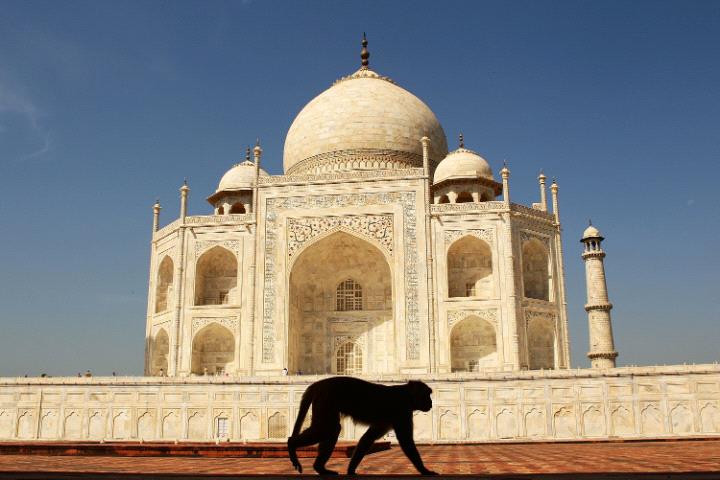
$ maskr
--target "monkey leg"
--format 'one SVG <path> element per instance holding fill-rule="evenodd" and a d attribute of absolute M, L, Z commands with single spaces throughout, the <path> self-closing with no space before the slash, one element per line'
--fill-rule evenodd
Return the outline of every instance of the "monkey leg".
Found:
<path fill-rule="evenodd" d="M 296 436 L 289 437 L 287 443 L 289 456 L 294 468 L 300 473 L 302 473 L 302 466 L 297 457 L 296 450 L 299 448 L 312 445 L 321 442 L 326 435 L 315 426 L 314 429 L 312 425 Z"/>
<path fill-rule="evenodd" d="M 354 475 L 357 467 L 375 441 L 382 437 L 389 429 L 389 427 L 382 425 L 371 425 L 365 433 L 363 434 L 354 450 L 353 454 L 348 467 L 347 475 Z"/>
<path fill-rule="evenodd" d="M 318 448 L 318 454 L 314 462 L 313 466 L 317 473 L 321 475 L 337 475 L 338 472 L 326 469 L 325 465 L 331 456 L 338 438 L 341 428 L 339 421 L 331 430 L 327 430 L 323 436 L 323 438 L 320 442 Z"/>

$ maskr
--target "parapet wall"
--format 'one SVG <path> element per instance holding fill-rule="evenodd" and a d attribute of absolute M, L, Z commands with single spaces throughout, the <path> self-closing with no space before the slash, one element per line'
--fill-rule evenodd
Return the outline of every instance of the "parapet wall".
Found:
<path fill-rule="evenodd" d="M 412 376 L 428 383 L 434 390 L 432 412 L 415 414 L 415 438 L 421 442 L 469 442 L 473 441 L 632 438 L 702 435 L 720 435 L 720 365 L 649 367 L 627 367 L 600 371 L 591 369 L 573 370 L 531 371 L 489 375 L 461 374 Z M 307 386 L 321 377 L 307 376 L 282 377 L 186 377 L 0 378 L 0 440 L 200 440 L 229 439 L 235 441 L 270 440 L 284 441 L 292 427 L 301 395 Z M 342 436 L 347 439 L 360 437 L 364 428 L 344 419 Z M 408 381 L 406 376 L 383 376 L 366 379 L 390 384 Z"/>

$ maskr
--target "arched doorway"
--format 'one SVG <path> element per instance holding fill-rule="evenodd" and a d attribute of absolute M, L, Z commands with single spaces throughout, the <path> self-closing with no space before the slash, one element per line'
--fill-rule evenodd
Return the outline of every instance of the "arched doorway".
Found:
<path fill-rule="evenodd" d="M 479 371 L 485 368 L 498 366 L 497 346 L 496 333 L 494 328 L 489 322 L 473 315 L 462 320 L 452 328 L 450 343 L 451 347 L 451 371 L 455 372 L 470 371 Z"/>
<path fill-rule="evenodd" d="M 300 253 L 292 266 L 289 282 L 290 288 L 288 342 L 288 368 L 291 373 L 316 374 L 332 373 L 337 370 L 337 348 L 349 339 L 362 340 L 365 350 L 354 350 L 352 368 L 358 371 L 377 373 L 393 371 L 395 354 L 392 300 L 392 278 L 389 264 L 381 250 L 368 241 L 340 230 L 314 243 Z"/>
<path fill-rule="evenodd" d="M 223 247 L 217 246 L 205 252 L 199 259 L 196 264 L 195 287 L 195 305 L 236 304 L 237 262 L 235 255 Z"/>
<path fill-rule="evenodd" d="M 490 246 L 484 241 L 472 235 L 468 235 L 452 243 L 447 255 L 448 297 L 474 297 L 482 299 L 493 298 L 492 258 Z"/>
<path fill-rule="evenodd" d="M 235 353 L 235 342 L 233 334 L 226 328 L 216 323 L 211 323 L 196 334 L 192 344 L 192 349 L 191 372 L 197 375 L 217 375 L 232 371 Z"/>
<path fill-rule="evenodd" d="M 151 347 L 151 368 L 150 375 L 154 376 L 167 375 L 168 369 L 169 338 L 165 329 L 160 329 L 152 340 Z"/>
<path fill-rule="evenodd" d="M 522 250 L 524 297 L 542 300 L 549 300 L 549 267 L 548 254 L 545 248 L 540 241 L 533 239 L 523 243 Z"/>

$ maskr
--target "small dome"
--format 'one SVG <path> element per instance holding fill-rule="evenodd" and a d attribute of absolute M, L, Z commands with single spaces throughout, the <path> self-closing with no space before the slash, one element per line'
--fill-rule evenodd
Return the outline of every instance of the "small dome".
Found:
<path fill-rule="evenodd" d="M 220 181 L 216 192 L 252 188 L 255 180 L 255 164 L 248 160 L 247 160 L 235 165 L 223 175 Z M 267 174 L 264 170 L 260 169 L 260 176 L 266 176 Z"/>
<path fill-rule="evenodd" d="M 585 230 L 583 234 L 583 241 L 584 239 L 593 238 L 603 238 L 600 232 L 597 228 L 592 225 L 589 225 Z"/>
<path fill-rule="evenodd" d="M 490 180 L 494 180 L 491 167 L 487 161 L 474 151 L 467 149 L 461 147 L 454 151 L 449 153 L 440 163 L 437 168 L 434 175 L 434 185 L 449 179 L 464 179 L 481 177 Z"/>
<path fill-rule="evenodd" d="M 443 129 L 432 111 L 418 98 L 392 81 L 365 67 L 352 74 L 339 80 L 308 103 L 295 118 L 287 134 L 284 147 L 284 169 L 286 174 L 311 173 L 320 171 L 371 168 L 370 165 L 384 165 L 380 168 L 422 167 L 422 152 L 421 137 L 427 136 L 431 139 L 429 156 L 432 164 L 439 162 L 447 153 L 447 142 Z"/>

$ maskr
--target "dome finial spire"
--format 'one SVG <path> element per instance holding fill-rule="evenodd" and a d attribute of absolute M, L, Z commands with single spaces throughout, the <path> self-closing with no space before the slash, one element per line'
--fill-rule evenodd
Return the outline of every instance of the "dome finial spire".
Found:
<path fill-rule="evenodd" d="M 250 161 L 251 151 L 250 147 L 248 145 L 246 148 L 246 152 L 245 159 L 246 161 Z"/>
<path fill-rule="evenodd" d="M 363 32 L 363 39 L 361 43 L 362 44 L 361 57 L 361 69 L 369 69 L 369 58 L 370 54 L 367 48 L 368 43 L 365 32 Z"/>
<path fill-rule="evenodd" d="M 460 133 L 459 136 L 459 146 L 460 148 L 464 148 L 464 137 L 463 133 Z"/>

